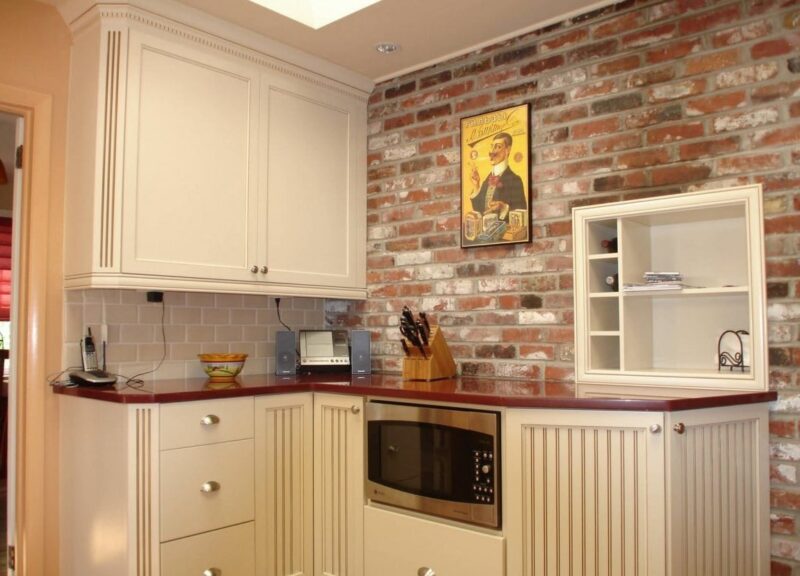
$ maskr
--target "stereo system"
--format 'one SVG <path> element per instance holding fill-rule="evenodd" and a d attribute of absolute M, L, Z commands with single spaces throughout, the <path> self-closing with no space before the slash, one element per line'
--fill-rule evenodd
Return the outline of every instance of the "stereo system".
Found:
<path fill-rule="evenodd" d="M 276 375 L 286 375 L 337 372 L 352 372 L 352 374 L 367 374 L 371 373 L 370 332 L 365 330 L 353 330 L 348 334 L 348 330 L 300 330 L 299 341 L 295 341 L 295 331 L 280 331 L 276 333 Z"/>

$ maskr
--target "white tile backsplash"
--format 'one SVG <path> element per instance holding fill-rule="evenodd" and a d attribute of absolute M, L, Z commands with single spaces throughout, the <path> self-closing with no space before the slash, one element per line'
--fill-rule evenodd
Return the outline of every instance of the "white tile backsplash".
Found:
<path fill-rule="evenodd" d="M 278 320 L 274 298 L 266 296 L 170 292 L 164 293 L 164 304 L 147 302 L 145 292 L 126 290 L 76 290 L 65 292 L 65 311 L 63 361 L 64 367 L 76 367 L 81 365 L 79 342 L 87 327 L 91 327 L 100 356 L 102 354 L 101 327 L 106 324 L 108 339 L 106 347 L 107 368 L 110 372 L 128 377 L 153 370 L 164 353 L 161 324 L 163 312 L 166 341 L 166 357 L 156 372 L 141 377 L 146 380 L 204 376 L 196 354 L 210 352 L 243 352 L 249 354 L 243 374 L 273 373 L 274 369 L 274 352 L 275 332 L 284 329 Z M 281 297 L 281 319 L 294 330 L 321 328 L 325 326 L 324 299 Z"/>

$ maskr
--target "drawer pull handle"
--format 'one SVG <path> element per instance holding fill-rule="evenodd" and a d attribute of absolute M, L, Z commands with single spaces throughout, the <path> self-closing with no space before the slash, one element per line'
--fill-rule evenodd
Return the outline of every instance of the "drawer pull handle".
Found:
<path fill-rule="evenodd" d="M 418 570 L 418 576 L 436 576 L 436 575 L 435 571 L 431 568 L 427 567 L 420 567 Z"/>
<path fill-rule="evenodd" d="M 661 426 L 658 424 L 651 424 L 649 428 L 650 432 L 655 434 L 661 432 Z"/>
<path fill-rule="evenodd" d="M 258 266 L 254 265 L 250 268 L 251 273 L 257 273 L 258 271 Z"/>
<path fill-rule="evenodd" d="M 684 434 L 686 428 L 684 424 L 679 422 L 673 426 L 673 430 L 677 433 L 680 434 Z"/>
<path fill-rule="evenodd" d="M 352 407 L 351 405 L 350 411 L 354 414 L 359 414 L 361 410 L 360 406 L 354 405 Z"/>
<path fill-rule="evenodd" d="M 220 418 L 218 416 L 211 414 L 204 416 L 201 420 L 201 424 L 204 426 L 209 426 L 217 424 L 220 422 Z"/>
<path fill-rule="evenodd" d="M 202 576 L 222 576 L 222 570 L 217 568 L 208 568 L 202 572 Z"/>
<path fill-rule="evenodd" d="M 215 481 L 206 481 L 201 486 L 201 492 L 205 493 L 209 493 L 218 491 L 221 489 L 221 485 Z"/>

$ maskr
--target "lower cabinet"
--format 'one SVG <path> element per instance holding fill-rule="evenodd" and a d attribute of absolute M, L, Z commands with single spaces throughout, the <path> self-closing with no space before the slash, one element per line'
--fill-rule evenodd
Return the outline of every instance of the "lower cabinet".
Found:
<path fill-rule="evenodd" d="M 165 576 L 204 576 L 255 575 L 254 546 L 254 522 L 247 523 L 162 544 L 160 548 L 161 562 L 161 573 Z"/>
<path fill-rule="evenodd" d="M 508 545 L 508 574 L 514 576 L 590 574 L 646 574 L 650 576 L 765 576 L 769 575 L 768 416 L 766 404 L 662 413 L 648 412 L 541 410 L 507 410 L 505 442 L 505 529 Z"/>
<path fill-rule="evenodd" d="M 504 540 L 502 536 L 456 526 L 370 506 L 365 506 L 364 511 L 365 575 L 374 576 L 499 576 L 506 574 L 504 566 Z"/>
<path fill-rule="evenodd" d="M 256 573 L 260 576 L 362 576 L 363 506 L 363 402 L 361 397 L 302 393 L 291 395 L 262 396 L 256 399 Z"/>

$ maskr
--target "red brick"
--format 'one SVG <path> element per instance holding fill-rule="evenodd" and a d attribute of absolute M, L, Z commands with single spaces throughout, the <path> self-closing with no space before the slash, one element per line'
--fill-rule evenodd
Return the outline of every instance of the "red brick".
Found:
<path fill-rule="evenodd" d="M 456 305 L 458 310 L 466 310 L 489 309 L 496 307 L 496 300 L 494 297 L 486 296 L 471 296 L 469 297 L 464 297 L 458 298 Z"/>
<path fill-rule="evenodd" d="M 800 214 L 792 214 L 790 215 L 764 219 L 765 234 L 778 234 L 795 233 L 800 231 Z"/>
<path fill-rule="evenodd" d="M 406 130 L 403 133 L 406 140 L 411 141 L 427 138 L 435 135 L 437 132 L 435 124 L 429 124 L 425 125 L 417 126 Z"/>
<path fill-rule="evenodd" d="M 506 69 L 494 70 L 480 77 L 477 83 L 477 85 L 480 89 L 492 87 L 508 83 L 513 81 L 519 77 L 519 70 L 515 68 L 508 68 Z"/>
<path fill-rule="evenodd" d="M 770 492 L 770 504 L 772 508 L 776 508 L 794 510 L 800 510 L 800 494 L 779 489 L 772 489 Z"/>
<path fill-rule="evenodd" d="M 622 41 L 623 48 L 637 48 L 665 40 L 675 37 L 676 31 L 676 27 L 674 23 L 664 23 L 653 27 L 623 36 Z"/>
<path fill-rule="evenodd" d="M 610 156 L 605 158 L 597 158 L 563 165 L 562 168 L 563 175 L 568 178 L 581 175 L 594 174 L 611 171 L 610 170 L 613 165 L 613 160 Z"/>
<path fill-rule="evenodd" d="M 683 161 L 698 159 L 704 157 L 717 156 L 738 151 L 740 146 L 740 141 L 738 137 L 729 137 L 724 139 L 711 140 L 681 144 L 679 147 L 679 159 Z"/>
<path fill-rule="evenodd" d="M 415 221 L 401 224 L 398 229 L 398 234 L 401 236 L 417 235 L 429 233 L 433 231 L 433 222 L 429 220 L 422 220 L 420 221 Z"/>
<path fill-rule="evenodd" d="M 753 145 L 757 147 L 768 146 L 776 146 L 800 142 L 800 125 L 794 125 L 784 128 L 780 128 L 773 130 L 758 132 L 753 137 Z"/>
<path fill-rule="evenodd" d="M 796 525 L 794 517 L 789 515 L 771 514 L 770 522 L 771 532 L 772 534 L 793 535 L 796 530 Z M 774 571 L 771 576 L 774 576 Z M 787 573 L 791 575 L 791 572 Z"/>
<path fill-rule="evenodd" d="M 640 27 L 644 22 L 643 12 L 639 11 L 628 13 L 618 17 L 608 20 L 594 28 L 593 34 L 594 38 L 602 38 L 619 34 Z"/>
<path fill-rule="evenodd" d="M 714 35 L 712 42 L 714 47 L 721 47 L 733 45 L 738 45 L 749 40 L 753 40 L 767 35 L 772 32 L 772 26 L 770 22 L 766 21 L 759 21 L 757 22 L 751 22 L 743 26 L 719 32 Z"/>
<path fill-rule="evenodd" d="M 627 79 L 627 87 L 632 88 L 652 85 L 670 81 L 675 77 L 675 68 L 672 66 L 653 69 L 633 74 Z"/>
<path fill-rule="evenodd" d="M 616 88 L 615 82 L 611 80 L 609 80 L 578 87 L 569 92 L 573 101 L 605 95 L 615 92 Z"/>
<path fill-rule="evenodd" d="M 791 259 L 776 260 L 768 259 L 766 263 L 766 276 L 769 278 L 784 277 L 795 277 L 800 276 L 800 261 L 796 258 L 789 258 Z"/>
<path fill-rule="evenodd" d="M 770 418 L 769 429 L 770 435 L 785 438 L 793 438 L 797 436 L 797 421 L 793 419 L 791 420 Z"/>
<path fill-rule="evenodd" d="M 789 108 L 789 112 L 791 117 L 800 117 L 800 101 L 797 101 L 792 103 Z"/>
<path fill-rule="evenodd" d="M 670 159 L 670 155 L 668 150 L 664 148 L 658 148 L 650 150 L 639 151 L 621 154 L 617 157 L 617 167 L 621 169 L 635 168 L 639 168 L 667 163 Z"/>
<path fill-rule="evenodd" d="M 543 330 L 539 328 L 522 328 L 512 327 L 510 328 L 503 328 L 501 332 L 501 340 L 504 342 L 519 342 L 526 343 L 542 341 Z"/>
<path fill-rule="evenodd" d="M 649 102 L 654 103 L 664 102 L 683 98 L 700 94 L 704 92 L 706 88 L 706 79 L 696 79 L 694 80 L 688 80 L 672 84 L 654 87 L 648 90 L 648 98 Z"/>
<path fill-rule="evenodd" d="M 596 136 L 614 133 L 619 129 L 619 119 L 616 117 L 601 119 L 576 125 L 571 128 L 571 135 L 573 139 L 590 138 Z"/>
<path fill-rule="evenodd" d="M 589 145 L 586 143 L 574 143 L 561 146 L 543 149 L 540 154 L 541 161 L 546 162 L 550 162 L 568 160 L 585 157 L 589 155 Z"/>
<path fill-rule="evenodd" d="M 495 96 L 498 102 L 500 102 L 511 99 L 519 99 L 536 93 L 537 89 L 537 81 L 532 81 L 496 91 Z"/>
<path fill-rule="evenodd" d="M 389 131 L 409 125 L 414 123 L 414 113 L 410 113 L 404 115 L 384 120 L 384 131 Z"/>
<path fill-rule="evenodd" d="M 545 368 L 545 396 L 562 396 L 575 395 L 575 384 L 570 381 L 574 379 L 574 367 L 556 366 L 548 363 Z"/>
<path fill-rule="evenodd" d="M 452 136 L 447 136 L 424 142 L 419 145 L 419 153 L 423 154 L 450 148 L 454 146 Z"/>
<path fill-rule="evenodd" d="M 394 256 L 372 256 L 367 258 L 367 265 L 369 269 L 385 268 L 389 268 L 394 266 Z"/>
<path fill-rule="evenodd" d="M 383 272 L 382 277 L 383 282 L 389 283 L 392 282 L 398 282 L 407 281 L 413 279 L 413 271 L 410 269 L 396 268 L 392 268 L 394 269 L 387 270 Z"/>
<path fill-rule="evenodd" d="M 545 112 L 541 116 L 542 124 L 559 124 L 581 119 L 588 117 L 588 107 L 585 105 L 579 105 L 568 108 Z"/>
<path fill-rule="evenodd" d="M 770 576 L 792 576 L 793 572 L 792 566 L 775 559 L 771 559 Z"/>
<path fill-rule="evenodd" d="M 551 51 L 560 49 L 576 45 L 582 42 L 588 38 L 589 34 L 588 30 L 584 28 L 580 28 L 568 32 L 557 37 L 545 40 L 540 43 L 540 45 L 542 52 Z"/>
<path fill-rule="evenodd" d="M 597 43 L 582 45 L 570 51 L 567 55 L 567 61 L 574 64 L 576 63 L 580 64 L 592 59 L 616 55 L 619 51 L 618 40 L 605 40 Z"/>
<path fill-rule="evenodd" d="M 692 138 L 697 138 L 705 135 L 705 131 L 703 123 L 699 122 L 692 122 L 690 123 L 679 124 L 662 127 L 652 128 L 647 131 L 646 139 L 648 144 L 653 145 L 660 144 Z"/>
<path fill-rule="evenodd" d="M 615 60 L 599 63 L 594 66 L 594 74 L 599 77 L 613 75 L 623 72 L 637 69 L 640 65 L 640 57 L 637 55 L 628 55 Z"/>
<path fill-rule="evenodd" d="M 455 208 L 450 200 L 442 200 L 425 204 L 419 207 L 420 213 L 426 216 L 436 216 L 448 212 L 452 212 Z"/>
<path fill-rule="evenodd" d="M 565 62 L 563 55 L 558 55 L 531 62 L 520 67 L 519 73 L 523 76 L 534 75 L 563 66 Z"/>
<path fill-rule="evenodd" d="M 735 65 L 739 63 L 739 56 L 737 48 L 723 51 L 707 54 L 691 58 L 684 62 L 684 75 L 690 75 L 701 74 L 726 68 Z"/>
<path fill-rule="evenodd" d="M 717 161 L 717 175 L 726 175 L 757 172 L 779 168 L 782 164 L 782 160 L 780 154 L 761 154 L 763 155 L 742 156 L 722 158 Z"/>
<path fill-rule="evenodd" d="M 393 177 L 397 175 L 397 167 L 392 165 L 388 166 L 381 166 L 368 170 L 367 175 L 368 181 L 373 181 Z"/>
<path fill-rule="evenodd" d="M 753 59 L 759 59 L 772 57 L 787 54 L 797 50 L 798 43 L 796 37 L 791 37 L 791 41 L 789 38 L 782 38 L 764 41 L 756 44 L 751 47 L 751 55 Z"/>
<path fill-rule="evenodd" d="M 702 42 L 698 39 L 687 39 L 678 41 L 662 47 L 657 48 L 647 52 L 646 59 L 648 63 L 676 62 L 691 53 L 696 52 L 702 49 Z"/>
<path fill-rule="evenodd" d="M 400 204 L 414 203 L 426 201 L 430 199 L 431 195 L 429 191 L 424 189 L 416 189 L 405 192 L 401 192 L 398 196 Z"/>
<path fill-rule="evenodd" d="M 658 168 L 653 169 L 651 173 L 652 186 L 662 186 L 672 184 L 679 184 L 703 180 L 707 178 L 711 172 L 711 168 L 705 165 L 691 164 L 683 164 L 683 165 Z"/>
<path fill-rule="evenodd" d="M 635 171 L 622 174 L 614 174 L 607 176 L 596 178 L 593 183 L 593 188 L 595 192 L 605 192 L 623 190 L 628 190 L 641 188 L 647 186 L 647 177 L 645 172 L 641 171 Z"/>
<path fill-rule="evenodd" d="M 372 210 L 389 207 L 396 203 L 396 198 L 394 194 L 376 197 L 372 197 L 368 198 L 367 203 L 367 207 Z"/>
<path fill-rule="evenodd" d="M 629 132 L 598 140 L 592 141 L 592 151 L 596 154 L 602 154 L 614 151 L 629 149 L 641 146 L 641 135 L 638 133 Z"/>
<path fill-rule="evenodd" d="M 686 102 L 686 115 L 691 116 L 714 113 L 739 107 L 745 105 L 747 100 L 746 92 L 741 91 L 721 94 L 716 94 L 711 96 L 694 99 Z"/>
<path fill-rule="evenodd" d="M 485 108 L 494 100 L 490 94 L 483 94 L 461 100 L 456 102 L 455 107 L 455 112 L 458 113 L 470 110 L 481 109 Z"/>
<path fill-rule="evenodd" d="M 397 285 L 397 295 L 401 297 L 420 296 L 428 295 L 433 293 L 433 287 L 429 284 L 402 283 Z"/>
<path fill-rule="evenodd" d="M 553 360 L 555 356 L 555 349 L 553 345 L 549 344 L 543 344 L 539 345 L 533 344 L 521 344 L 519 347 L 519 357 L 522 359 L 545 360 Z"/>
<path fill-rule="evenodd" d="M 683 35 L 689 35 L 701 32 L 725 24 L 735 22 L 740 18 L 740 11 L 738 5 L 732 5 L 720 8 L 715 8 L 702 14 L 689 16 L 681 20 L 679 24 L 680 33 Z"/>
<path fill-rule="evenodd" d="M 790 98 L 796 96 L 800 96 L 800 81 L 787 82 L 758 87 L 752 91 L 751 98 L 754 103 L 760 103 L 767 102 L 779 99 Z"/>

